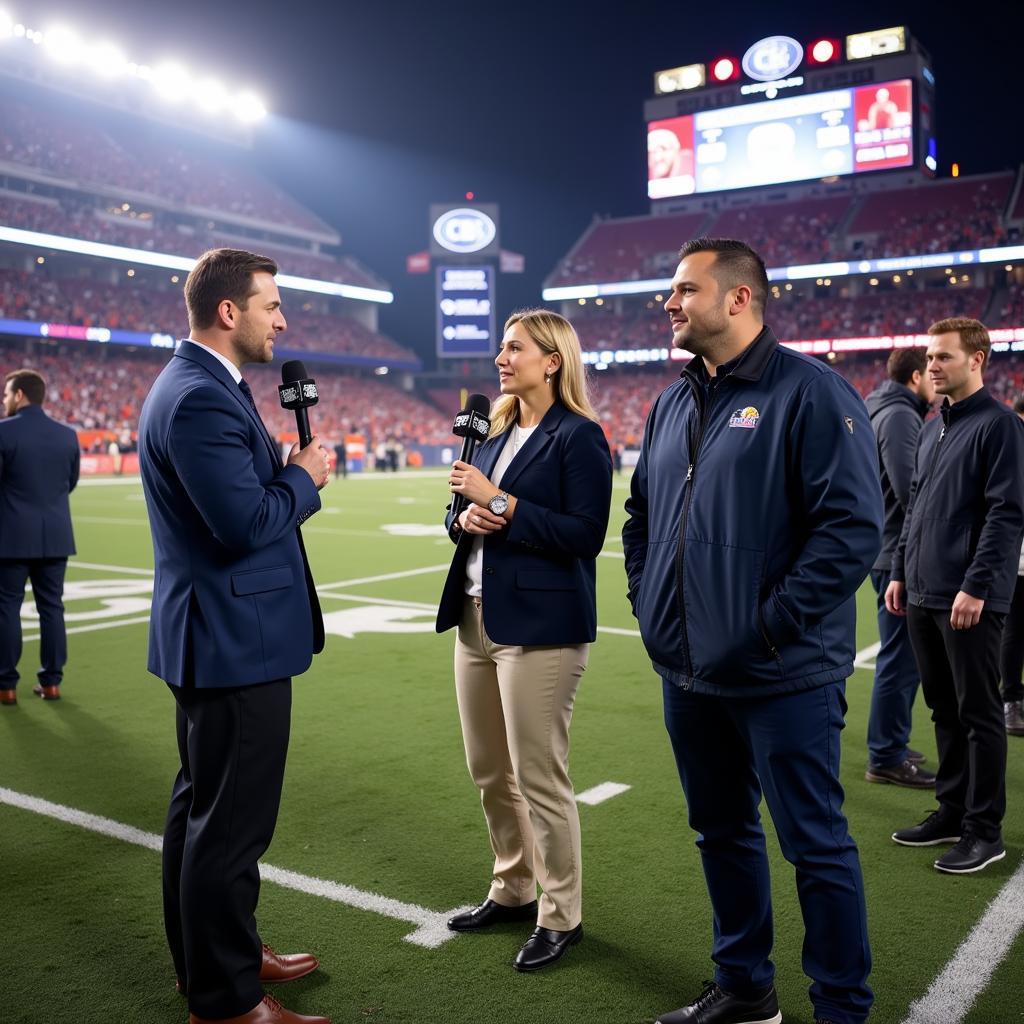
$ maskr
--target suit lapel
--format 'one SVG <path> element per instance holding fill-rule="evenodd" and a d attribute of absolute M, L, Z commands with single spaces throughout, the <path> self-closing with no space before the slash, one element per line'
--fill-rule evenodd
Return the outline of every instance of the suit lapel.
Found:
<path fill-rule="evenodd" d="M 540 423 L 522 447 L 516 454 L 503 476 L 501 486 L 503 490 L 510 491 L 514 486 L 517 479 L 528 465 L 547 447 L 566 412 L 564 407 L 557 401 L 547 412 Z"/>
<path fill-rule="evenodd" d="M 201 348 L 185 340 L 180 342 L 175 356 L 188 359 L 200 365 L 225 387 L 228 392 L 245 412 L 257 427 L 267 447 L 274 465 L 278 469 L 283 468 L 279 448 L 270 436 L 263 421 L 246 399 L 238 385 L 225 367 Z"/>

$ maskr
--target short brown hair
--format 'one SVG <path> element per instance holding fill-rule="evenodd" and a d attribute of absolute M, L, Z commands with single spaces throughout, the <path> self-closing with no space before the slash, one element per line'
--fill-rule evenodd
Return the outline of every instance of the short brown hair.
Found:
<path fill-rule="evenodd" d="M 277 275 L 278 267 L 274 259 L 242 250 L 223 248 L 206 251 L 197 261 L 186 280 L 184 292 L 190 327 L 201 330 L 211 327 L 216 322 L 217 308 L 226 298 L 243 310 L 247 309 L 248 301 L 255 292 L 252 285 L 252 277 L 255 273 L 264 272 Z"/>
<path fill-rule="evenodd" d="M 739 240 L 703 237 L 687 241 L 679 251 L 679 260 L 700 252 L 711 252 L 715 254 L 715 261 L 710 270 L 721 290 L 728 290 L 745 284 L 751 289 L 753 309 L 763 318 L 769 292 L 769 284 L 765 265 L 761 257 L 747 244 Z"/>
<path fill-rule="evenodd" d="M 890 379 L 900 384 L 909 385 L 915 371 L 924 374 L 927 366 L 926 350 L 920 346 L 896 348 L 890 355 L 887 362 L 887 371 Z"/>
<path fill-rule="evenodd" d="M 5 384 L 10 383 L 12 393 L 19 390 L 23 393 L 28 401 L 34 405 L 42 405 L 44 401 L 46 392 L 46 382 L 42 375 L 34 370 L 24 368 L 8 373 L 5 378 Z"/>
<path fill-rule="evenodd" d="M 979 320 L 961 317 L 952 317 L 944 319 L 932 324 L 928 329 L 928 334 L 934 336 L 949 333 L 958 333 L 961 345 L 969 355 L 980 351 L 984 356 L 981 369 L 986 369 L 990 360 L 991 348 L 991 341 L 986 327 Z"/>

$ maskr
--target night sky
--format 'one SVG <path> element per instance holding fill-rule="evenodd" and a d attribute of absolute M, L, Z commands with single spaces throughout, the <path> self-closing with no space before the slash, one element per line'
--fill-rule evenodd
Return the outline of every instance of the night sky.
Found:
<path fill-rule="evenodd" d="M 944 177 L 955 159 L 965 174 L 1017 167 L 1024 157 L 1020 86 L 1024 5 L 1017 3 L 724 4 L 559 2 L 397 2 L 390 0 L 326 3 L 177 0 L 171 5 L 139 5 L 136 0 L 10 1 L 6 6 L 14 16 L 43 29 L 53 20 L 65 20 L 84 32 L 110 35 L 132 59 L 153 64 L 171 56 L 232 83 L 256 86 L 275 115 L 259 126 L 257 165 L 341 231 L 345 248 L 387 279 L 396 293 L 396 304 L 381 311 L 381 328 L 433 361 L 433 277 L 406 275 L 405 256 L 427 248 L 429 202 L 461 200 L 467 190 L 501 206 L 502 245 L 526 256 L 527 273 L 498 277 L 498 319 L 517 306 L 539 303 L 541 283 L 595 214 L 634 215 L 647 212 L 644 102 L 653 92 L 653 73 L 659 69 L 741 53 L 758 38 L 782 32 L 803 40 L 905 24 L 932 56 L 936 76 L 940 172 Z"/>

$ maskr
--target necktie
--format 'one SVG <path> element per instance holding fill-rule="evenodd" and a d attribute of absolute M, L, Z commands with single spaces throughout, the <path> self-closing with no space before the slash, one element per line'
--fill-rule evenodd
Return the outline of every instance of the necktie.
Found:
<path fill-rule="evenodd" d="M 238 383 L 239 388 L 247 400 L 254 412 L 259 416 L 258 412 L 252 391 L 249 385 L 244 379 L 240 379 Z"/>

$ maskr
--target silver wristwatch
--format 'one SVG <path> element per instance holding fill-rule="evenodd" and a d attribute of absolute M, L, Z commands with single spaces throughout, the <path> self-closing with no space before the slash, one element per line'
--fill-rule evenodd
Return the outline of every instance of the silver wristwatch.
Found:
<path fill-rule="evenodd" d="M 500 492 L 491 498 L 487 504 L 489 511 L 496 515 L 503 516 L 509 506 L 509 495 L 505 492 Z"/>

